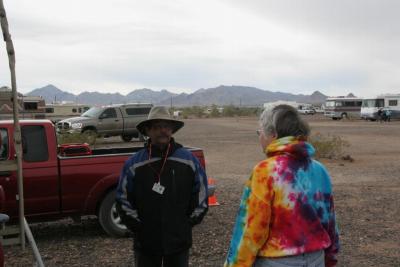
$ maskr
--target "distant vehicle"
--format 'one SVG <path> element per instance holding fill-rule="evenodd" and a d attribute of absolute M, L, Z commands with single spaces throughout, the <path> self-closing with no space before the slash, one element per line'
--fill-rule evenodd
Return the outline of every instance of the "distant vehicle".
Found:
<path fill-rule="evenodd" d="M 314 115 L 316 113 L 315 109 L 311 108 L 304 108 L 302 109 L 298 109 L 298 112 L 301 114 L 310 115 Z"/>
<path fill-rule="evenodd" d="M 335 97 L 333 98 L 327 98 L 325 104 L 325 108 L 324 115 L 333 119 L 334 120 L 352 117 L 359 117 L 360 115 L 362 100 L 361 98 L 351 97 Z"/>
<path fill-rule="evenodd" d="M 175 110 L 173 113 L 173 117 L 175 118 L 179 118 L 182 114 L 182 111 L 180 110 Z"/>
<path fill-rule="evenodd" d="M 69 103 L 58 103 L 54 104 L 46 104 L 45 109 L 45 115 L 46 119 L 48 119 L 55 123 L 63 119 L 69 118 L 70 117 L 79 116 L 85 112 L 90 109 L 91 106 L 83 104 Z"/>
<path fill-rule="evenodd" d="M 380 109 L 385 110 L 389 109 L 391 112 L 391 118 L 400 118 L 400 94 L 385 94 L 373 98 L 363 99 L 362 104 L 360 118 L 367 120 L 375 120 L 379 119 L 378 116 L 378 110 Z"/>
<path fill-rule="evenodd" d="M 314 107 L 315 112 L 318 113 L 324 113 L 324 107 L 320 107 L 316 106 L 318 107 Z"/>
<path fill-rule="evenodd" d="M 123 141 L 128 142 L 134 137 L 143 141 L 144 139 L 142 135 L 137 131 L 136 126 L 141 121 L 146 119 L 153 105 L 148 103 L 131 103 L 129 104 L 123 104 L 98 107 L 93 107 L 78 117 L 69 118 L 58 122 L 57 125 L 57 131 L 60 133 L 85 133 L 89 135 L 93 135 L 116 136 L 120 135 Z"/>
<path fill-rule="evenodd" d="M 301 103 L 297 105 L 297 109 L 300 114 L 310 115 L 314 115 L 316 113 L 314 108 L 312 104 Z"/>

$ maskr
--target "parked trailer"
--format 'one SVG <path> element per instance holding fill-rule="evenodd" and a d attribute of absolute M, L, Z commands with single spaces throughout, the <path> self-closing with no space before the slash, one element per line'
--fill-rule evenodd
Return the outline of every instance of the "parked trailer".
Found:
<path fill-rule="evenodd" d="M 90 109 L 90 105 L 71 103 L 57 103 L 55 104 L 46 104 L 45 111 L 45 118 L 50 120 L 54 123 L 55 123 L 61 120 L 72 117 L 77 117 L 84 113 L 85 112 Z"/>
<path fill-rule="evenodd" d="M 376 97 L 372 98 L 363 99 L 361 108 L 360 117 L 367 120 L 375 120 L 379 119 L 378 116 L 378 109 L 387 110 L 391 110 L 391 118 L 397 119 L 400 118 L 400 94 L 384 94 Z"/>
<path fill-rule="evenodd" d="M 345 118 L 354 117 L 359 117 L 360 115 L 362 100 L 361 98 L 351 97 L 334 97 L 330 98 L 327 98 L 325 104 L 325 108 L 324 115 L 333 119 L 334 120 Z"/>

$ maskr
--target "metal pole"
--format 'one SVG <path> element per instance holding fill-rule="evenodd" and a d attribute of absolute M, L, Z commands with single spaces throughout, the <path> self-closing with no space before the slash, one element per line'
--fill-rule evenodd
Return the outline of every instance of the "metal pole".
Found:
<path fill-rule="evenodd" d="M 37 266 L 42 267 L 44 267 L 44 263 L 43 262 L 40 254 L 35 241 L 31 232 L 28 224 L 25 218 L 24 219 L 24 226 L 26 231 L 26 235 L 31 246 L 37 263 Z"/>
<path fill-rule="evenodd" d="M 25 242 L 24 219 L 24 204 L 23 187 L 22 164 L 22 159 L 21 130 L 19 122 L 18 99 L 16 80 L 15 67 L 15 53 L 14 48 L 11 37 L 8 27 L 8 23 L 4 6 L 3 1 L 4 0 L 0 0 L 0 12 L 1 26 L 3 34 L 4 41 L 6 42 L 6 48 L 9 60 L 9 64 L 11 75 L 12 98 L 13 102 L 14 135 L 14 145 L 16 150 L 17 170 L 18 194 L 17 198 L 19 205 L 19 212 L 20 234 L 20 238 L 21 246 L 24 251 L 25 247 Z"/>

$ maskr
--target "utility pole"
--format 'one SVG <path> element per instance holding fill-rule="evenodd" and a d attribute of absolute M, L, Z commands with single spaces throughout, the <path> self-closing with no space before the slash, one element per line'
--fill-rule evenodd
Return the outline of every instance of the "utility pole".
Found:
<path fill-rule="evenodd" d="M 7 19 L 5 9 L 3 4 L 3 0 L 0 0 L 0 18 L 1 26 L 8 56 L 9 61 L 9 65 L 11 76 L 12 99 L 13 103 L 14 134 L 14 144 L 16 152 L 17 177 L 18 191 L 18 195 L 16 196 L 19 206 L 20 240 L 22 249 L 25 249 L 25 228 L 24 205 L 23 184 L 22 161 L 22 145 L 21 130 L 19 122 L 18 97 L 16 80 L 15 63 L 15 52 L 11 36 L 9 32 Z"/>

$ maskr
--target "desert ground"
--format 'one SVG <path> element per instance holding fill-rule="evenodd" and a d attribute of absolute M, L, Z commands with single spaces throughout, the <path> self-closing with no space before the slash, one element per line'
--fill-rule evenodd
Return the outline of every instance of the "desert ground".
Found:
<path fill-rule="evenodd" d="M 333 121 L 318 115 L 305 117 L 309 122 L 313 132 L 340 136 L 349 143 L 345 151 L 354 161 L 339 159 L 322 159 L 332 177 L 338 223 L 340 231 L 341 250 L 339 256 L 339 266 L 400 266 L 400 203 L 399 199 L 400 187 L 400 121 L 385 123 L 351 120 Z M 222 266 L 229 244 L 231 233 L 243 186 L 253 166 L 264 158 L 255 131 L 258 127 L 257 117 L 224 118 L 184 119 L 186 126 L 176 134 L 177 141 L 185 145 L 203 148 L 205 152 L 208 175 L 216 180 L 217 184 L 216 196 L 221 206 L 212 207 L 202 224 L 194 228 L 194 244 L 191 250 L 190 264 L 195 267 L 212 266 Z M 76 223 L 69 219 L 48 223 L 32 224 L 31 228 L 41 254 L 46 266 L 133 266 L 132 241 L 128 238 L 115 239 L 107 236 L 103 231 L 95 218 L 84 218 L 81 223 Z M 6 266 L 34 266 L 33 254 L 28 246 L 23 252 L 19 246 L 9 246 L 4 248 Z M 99 141 L 102 145 L 108 146 L 119 145 L 126 145 L 117 138 L 110 138 Z M 131 142 L 127 145 L 141 145 L 141 142 Z"/>

